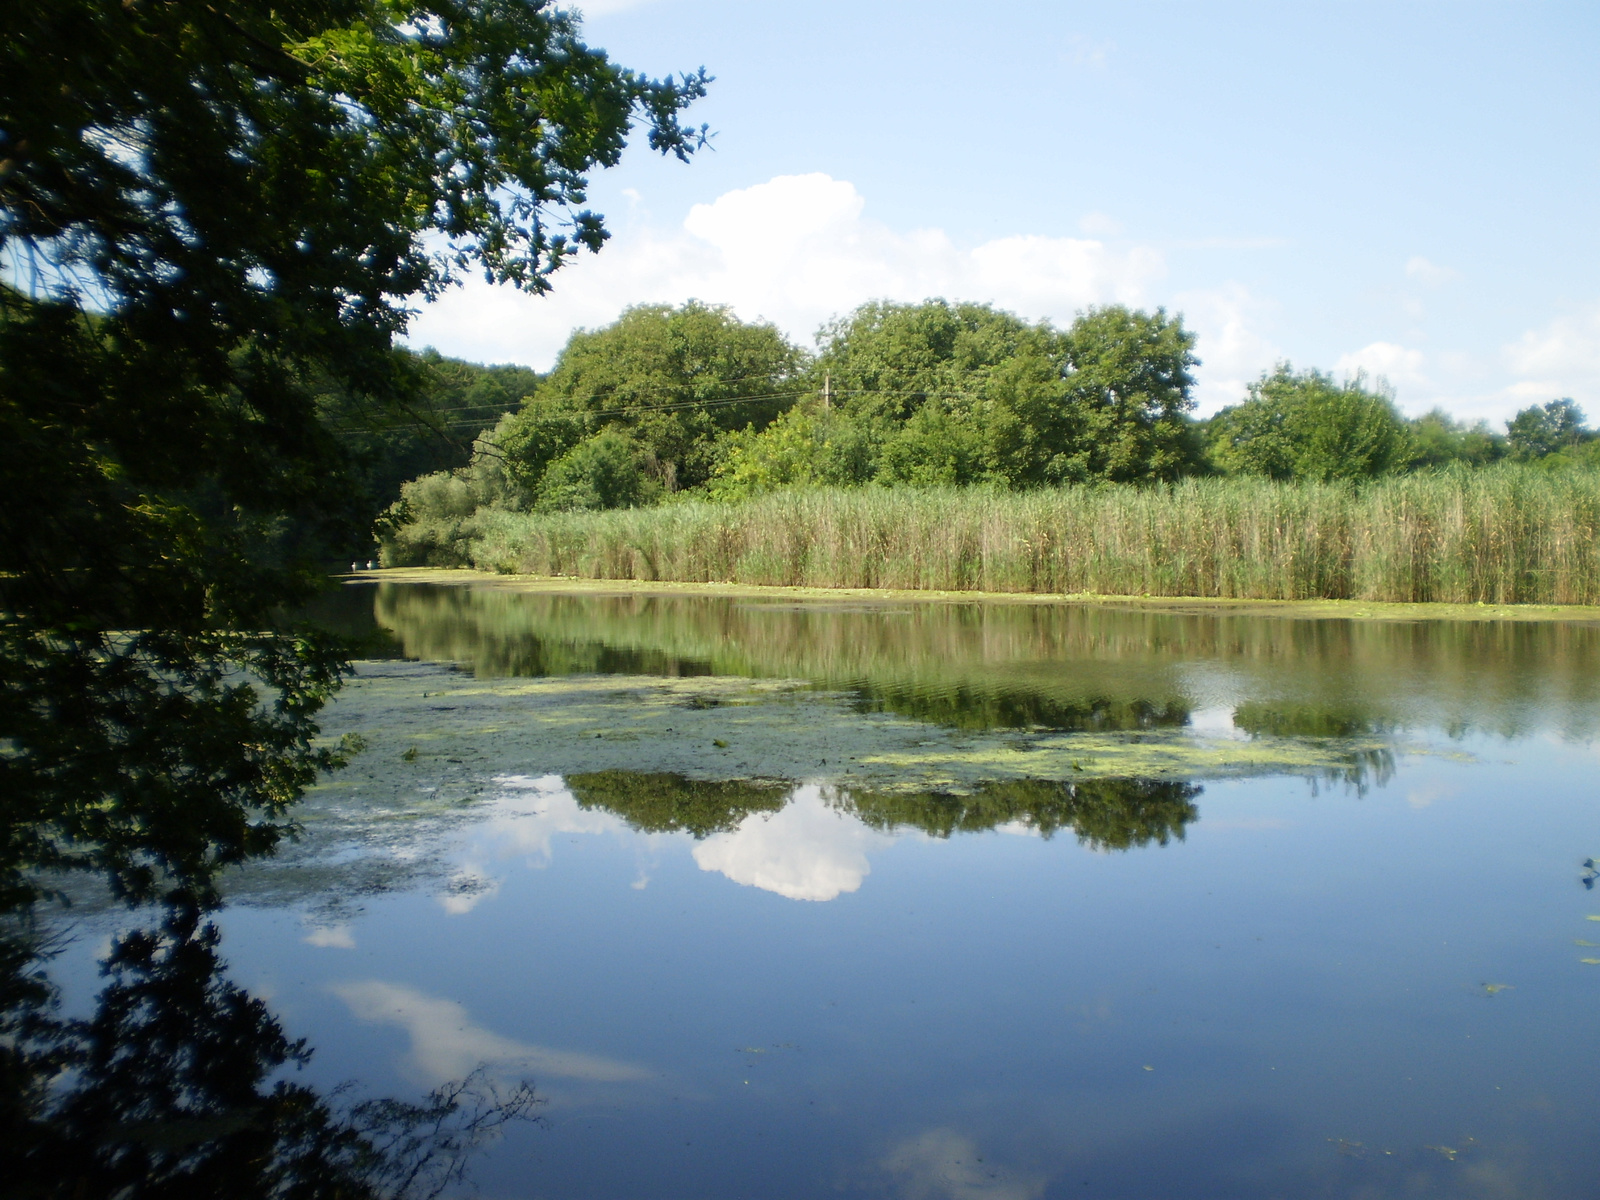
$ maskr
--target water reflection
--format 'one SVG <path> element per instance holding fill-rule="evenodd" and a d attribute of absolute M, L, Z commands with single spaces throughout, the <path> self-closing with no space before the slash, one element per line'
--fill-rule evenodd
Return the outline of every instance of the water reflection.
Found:
<path fill-rule="evenodd" d="M 719 872 L 736 883 L 759 888 L 794 900 L 827 901 L 858 890 L 871 869 L 866 852 L 892 845 L 892 838 L 873 831 L 820 787 L 812 786 L 797 789 L 779 813 L 747 816 L 735 829 L 712 836 L 692 851 L 695 861 L 703 870 Z"/>
<path fill-rule="evenodd" d="M 890 711 L 960 728 L 1144 729 L 1182 726 L 1199 707 L 1247 706 L 1240 727 L 1326 737 L 1410 726 L 1516 735 L 1547 727 L 1569 736 L 1591 736 L 1600 710 L 1600 626 L 1590 622 L 1370 621 L 1068 604 L 927 602 L 893 605 L 796 604 L 678 595 L 561 595 L 494 586 L 387 584 L 365 587 L 377 619 L 415 659 L 464 662 L 486 676 L 608 672 L 799 679 L 852 694 L 865 711 Z"/>
<path fill-rule="evenodd" d="M 726 780 L 718 781 L 695 780 L 675 773 L 609 770 L 571 775 L 565 781 L 582 808 L 606 810 L 623 818 L 634 829 L 648 833 L 686 832 L 700 840 L 714 833 L 734 831 L 751 813 L 775 813 L 784 808 L 789 785 L 773 781 Z"/>
<path fill-rule="evenodd" d="M 418 989 L 380 979 L 338 983 L 332 990 L 356 1018 L 364 1022 L 394 1025 L 405 1031 L 411 1040 L 407 1064 L 411 1077 L 431 1087 L 478 1072 L 495 1077 L 514 1079 L 522 1073 L 541 1079 L 554 1078 L 596 1083 L 636 1082 L 651 1077 L 642 1067 L 596 1056 L 538 1046 L 508 1038 L 473 1022 L 462 1003 L 426 994 Z"/>
<path fill-rule="evenodd" d="M 1186 827 L 1198 819 L 1199 785 L 1176 781 L 1104 778 L 1075 781 L 1020 780 L 984 782 L 971 794 L 852 791 L 814 784 L 795 786 L 769 781 L 702 781 L 675 774 L 612 770 L 571 776 L 564 782 L 580 810 L 612 813 L 636 831 L 653 834 L 687 833 L 700 843 L 691 852 L 700 868 L 795 900 L 826 901 L 858 890 L 871 869 L 868 854 L 910 831 L 937 838 L 1005 829 L 1049 838 L 1070 828 L 1080 843 L 1095 850 L 1122 850 L 1183 839 Z M 558 779 L 535 781 L 507 779 L 509 804 L 526 806 L 530 788 L 536 790 L 540 805 L 523 814 L 535 818 L 531 827 L 497 816 L 486 827 L 502 831 L 503 854 L 537 843 L 548 853 L 548 828 L 576 831 L 581 826 L 566 818 Z"/>
<path fill-rule="evenodd" d="M 858 712 L 892 712 L 924 721 L 974 731 L 1002 728 L 1039 729 L 1073 732 L 1120 732 L 1185 727 L 1191 720 L 1190 706 L 1185 701 L 1091 697 L 1064 700 L 1041 689 L 956 685 L 946 688 L 877 684 L 867 680 L 850 686 Z"/>
<path fill-rule="evenodd" d="M 60 1019 L 42 967 L 47 951 L 14 925 L 0 965 L 0 1074 L 6 1102 L 0 1113 L 0 1139 L 6 1147 L 8 1194 L 29 1197 L 191 1196 L 345 1198 L 435 1196 L 462 1179 L 469 1156 L 509 1122 L 530 1119 L 538 1102 L 528 1086 L 490 1081 L 461 1055 L 449 1062 L 465 1071 L 439 1073 L 434 1091 L 420 1105 L 385 1099 L 341 1105 L 291 1076 L 312 1054 L 305 1040 L 291 1040 L 262 1001 L 234 984 L 219 953 L 219 933 L 194 909 L 178 908 L 157 926 L 116 936 L 102 967 L 108 982 L 87 1019 Z"/>
<path fill-rule="evenodd" d="M 1048 839 L 1061 829 L 1073 829 L 1080 843 L 1097 850 L 1125 850 L 1154 843 L 1164 846 L 1172 839 L 1182 840 L 1186 826 L 1199 819 L 1198 807 L 1192 802 L 1203 790 L 1199 785 L 1175 781 L 1104 778 L 1078 781 L 1014 780 L 984 782 L 971 794 L 924 793 L 918 794 L 858 794 L 850 796 L 851 806 L 863 822 L 878 828 L 915 827 L 938 838 L 1011 826 L 1035 832 Z"/>
<path fill-rule="evenodd" d="M 1034 1200 L 1045 1193 L 1049 1180 L 1043 1173 L 1015 1171 L 984 1155 L 972 1138 L 947 1128 L 932 1129 L 898 1143 L 882 1161 L 880 1167 L 891 1183 L 894 1193 L 909 1200 Z"/>
<path fill-rule="evenodd" d="M 1031 779 L 985 782 L 971 794 L 863 792 L 808 786 L 791 791 L 772 781 L 698 781 L 677 774 L 612 771 L 570 776 L 566 782 L 582 808 L 610 810 L 640 832 L 688 832 L 698 839 L 752 829 L 755 814 L 767 824 L 794 810 L 823 807 L 885 833 L 912 828 L 938 838 L 1015 826 L 1048 838 L 1063 829 L 1074 829 L 1081 843 L 1096 849 L 1124 849 L 1183 838 L 1185 826 L 1199 818 L 1193 801 L 1203 790 L 1199 785 L 1175 781 L 1103 778 L 1069 782 Z"/>

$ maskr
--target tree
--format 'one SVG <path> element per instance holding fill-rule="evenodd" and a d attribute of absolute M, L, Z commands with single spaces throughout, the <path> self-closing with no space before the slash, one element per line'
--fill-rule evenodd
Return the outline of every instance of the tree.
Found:
<path fill-rule="evenodd" d="M 1539 459 L 1580 444 L 1586 440 L 1585 418 L 1582 410 L 1569 398 L 1561 398 L 1541 406 L 1530 406 L 1519 411 L 1507 424 L 1507 440 L 1511 456 L 1522 461 Z"/>
<path fill-rule="evenodd" d="M 610 327 L 574 334 L 532 399 L 492 435 L 493 451 L 504 455 L 511 473 L 529 493 L 537 497 L 556 461 L 593 435 L 609 430 L 625 435 L 635 449 L 638 469 L 661 495 L 702 484 L 710 477 L 718 455 L 718 439 L 735 430 L 762 428 L 793 403 L 802 355 L 772 324 L 742 322 L 728 309 L 691 301 L 679 307 L 653 305 L 630 308 Z M 635 491 L 622 503 L 633 503 L 642 493 Z"/>
<path fill-rule="evenodd" d="M 870 479 L 875 451 L 868 428 L 838 410 L 810 403 L 796 405 L 759 432 L 752 428 L 731 433 L 722 444 L 718 463 L 706 491 L 715 499 L 734 500 L 782 488 L 860 484 Z"/>
<path fill-rule="evenodd" d="M 1441 409 L 1436 408 L 1409 423 L 1416 466 L 1423 467 L 1437 467 L 1456 462 L 1479 466 L 1498 460 L 1506 451 L 1505 438 L 1493 432 L 1485 421 L 1480 421 L 1469 425 L 1450 416 Z"/>
<path fill-rule="evenodd" d="M 1220 411 L 1210 422 L 1209 439 L 1214 462 L 1224 470 L 1287 479 L 1337 480 L 1371 478 L 1409 465 L 1415 452 L 1409 431 L 1388 394 L 1368 388 L 1361 374 L 1341 384 L 1314 369 L 1296 373 L 1287 362 L 1249 386 L 1248 400 Z"/>
<path fill-rule="evenodd" d="M 1190 420 L 1194 338 L 1177 318 L 1114 306 L 1088 310 L 1066 332 L 982 305 L 933 300 L 917 305 L 874 302 L 823 328 L 820 354 L 809 372 L 815 393 L 826 384 L 839 409 L 819 412 L 817 399 L 758 438 L 735 444 L 719 472 L 719 487 L 736 495 L 757 488 L 768 478 L 784 483 L 868 481 L 921 486 L 984 483 L 1024 487 L 1096 480 L 1136 482 L 1169 479 L 1194 468 L 1199 456 Z M 794 435 L 803 420 L 828 441 L 809 455 Z"/>
<path fill-rule="evenodd" d="M 539 504 L 543 509 L 558 510 L 633 507 L 650 498 L 651 490 L 641 472 L 637 447 L 628 435 L 614 427 L 608 427 L 579 443 L 552 463 L 542 482 Z"/>
<path fill-rule="evenodd" d="M 446 358 L 430 348 L 419 354 L 396 347 L 398 370 L 414 376 L 403 403 L 379 403 L 326 377 L 313 382 L 318 417 L 339 440 L 350 461 L 357 492 L 349 498 L 360 528 L 364 530 L 387 508 L 399 500 L 404 483 L 431 473 L 457 470 L 469 464 L 478 432 L 518 407 L 536 389 L 540 376 L 528 367 L 509 365 L 484 366 Z M 370 544 L 364 537 L 350 552 L 361 558 L 368 557 Z"/>
<path fill-rule="evenodd" d="M 607 235 L 600 217 L 582 208 L 588 171 L 615 163 L 636 121 L 655 149 L 687 158 L 704 140 L 679 115 L 706 87 L 705 72 L 656 81 L 620 67 L 581 40 L 578 18 L 533 0 L 230 0 L 10 0 L 0 8 L 0 470 L 8 488 L 0 512 L 0 914 L 16 915 L 40 901 L 50 870 L 97 869 L 127 901 L 164 900 L 176 915 L 165 940 L 129 934 L 107 962 L 116 975 L 93 1026 L 49 1017 L 49 986 L 30 945 L 0 936 L 0 1141 L 40 1170 L 17 1182 L 43 1195 L 133 1194 L 141 1181 L 193 1194 L 395 1195 L 423 1164 L 382 1150 L 411 1138 L 459 1109 L 455 1094 L 407 1114 L 380 1102 L 370 1124 L 345 1125 L 310 1093 L 270 1077 L 301 1053 L 251 999 L 219 980 L 199 914 L 220 902 L 216 877 L 226 865 L 274 849 L 303 788 L 350 749 L 320 745 L 315 715 L 347 670 L 338 645 L 312 635 L 271 632 L 274 612 L 316 590 L 318 551 L 361 537 L 358 473 L 324 413 L 344 420 L 353 406 L 401 411 L 415 396 L 417 373 L 391 346 L 412 302 L 473 271 L 538 292 L 573 253 L 598 250 Z M 231 1182 L 209 1167 L 224 1160 L 243 1168 Z"/>
<path fill-rule="evenodd" d="M 964 403 L 980 395 L 990 374 L 1039 337 L 1039 330 L 1015 316 L 986 305 L 933 299 L 917 305 L 875 301 L 858 307 L 850 316 L 827 324 L 818 335 L 821 351 L 811 372 L 814 386 L 820 387 L 826 374 L 850 416 L 871 423 L 904 423 L 928 402 Z"/>
<path fill-rule="evenodd" d="M 1078 465 L 1084 478 L 1121 482 L 1171 480 L 1194 469 L 1199 458 L 1187 415 L 1195 407 L 1192 397 L 1195 336 L 1183 328 L 1181 316 L 1168 316 L 1162 308 L 1151 314 L 1116 306 L 1089 309 L 1076 320 L 1062 338 L 1066 362 L 1064 403 L 1057 410 L 1061 414 L 1039 441 L 1052 458 L 1030 468 L 1046 475 L 1070 469 L 1051 465 L 1055 460 Z"/>
<path fill-rule="evenodd" d="M 0 460 L 9 489 L 0 517 L 0 783 L 0 900 L 12 907 L 39 896 L 37 867 L 97 866 L 132 900 L 177 891 L 211 904 L 220 867 L 273 846 L 301 789 L 338 754 L 315 743 L 315 714 L 344 670 L 337 649 L 312 637 L 264 633 L 272 609 L 307 596 L 318 583 L 310 551 L 353 536 L 349 458 L 317 414 L 317 380 L 382 403 L 405 399 L 409 383 L 389 347 L 413 297 L 431 295 L 469 271 L 538 291 L 572 254 L 601 247 L 602 219 L 582 208 L 588 170 L 615 163 L 636 120 L 655 149 L 687 158 L 704 137 L 679 123 L 682 109 L 705 90 L 704 72 L 656 81 L 620 67 L 581 40 L 577 18 L 533 0 L 250 0 L 208 7 L 169 0 L 13 0 L 0 9 Z"/>

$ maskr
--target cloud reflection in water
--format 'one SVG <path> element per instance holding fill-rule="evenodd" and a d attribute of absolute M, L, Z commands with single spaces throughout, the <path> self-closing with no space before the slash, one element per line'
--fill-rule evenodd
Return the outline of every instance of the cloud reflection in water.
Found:
<path fill-rule="evenodd" d="M 767 890 L 795 900 L 826 901 L 857 890 L 871 869 L 866 851 L 891 845 L 895 838 L 871 830 L 854 817 L 830 805 L 823 789 L 812 784 L 796 789 L 787 805 L 776 814 L 750 813 L 733 832 L 715 834 L 693 848 L 693 857 L 702 870 L 719 872 L 737 883 Z"/>
<path fill-rule="evenodd" d="M 474 1023 L 461 1003 L 428 995 L 403 985 L 377 980 L 343 983 L 331 989 L 359 1020 L 398 1026 L 407 1032 L 411 1041 L 409 1065 L 414 1075 L 429 1085 L 465 1077 L 482 1065 L 501 1076 L 527 1075 L 536 1080 L 551 1077 L 596 1082 L 628 1082 L 649 1078 L 651 1073 L 635 1065 L 586 1054 L 552 1049 L 510 1039 Z"/>
<path fill-rule="evenodd" d="M 982 1157 L 973 1139 L 949 1129 L 933 1129 L 899 1143 L 881 1163 L 882 1170 L 894 1180 L 896 1194 L 908 1200 L 1034 1200 L 1044 1192 L 1048 1180 L 1042 1175 L 1018 1174 Z"/>

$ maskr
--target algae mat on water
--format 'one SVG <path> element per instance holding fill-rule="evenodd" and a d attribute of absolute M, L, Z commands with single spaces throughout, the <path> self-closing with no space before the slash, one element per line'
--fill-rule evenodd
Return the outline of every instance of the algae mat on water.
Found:
<path fill-rule="evenodd" d="M 1042 728 L 962 729 L 886 711 L 861 711 L 859 696 L 817 689 L 804 680 L 606 675 L 481 678 L 447 663 L 365 662 L 324 716 L 324 735 L 358 734 L 367 746 L 346 768 L 312 790 L 296 813 L 303 835 L 275 857 L 233 873 L 228 891 L 235 902 L 302 902 L 333 909 L 359 903 L 361 895 L 415 886 L 452 887 L 451 836 L 491 812 L 510 780 L 554 776 L 572 780 L 607 778 L 609 788 L 626 787 L 628 776 L 770 784 L 780 797 L 795 785 L 820 784 L 839 808 L 880 827 L 900 823 L 928 826 L 914 815 L 943 797 L 967 797 L 985 804 L 997 788 L 1039 780 L 1082 785 L 1101 779 L 1184 785 L 1222 778 L 1279 774 L 1360 788 L 1387 779 L 1397 753 L 1435 753 L 1424 741 L 1402 744 L 1382 735 L 1323 737 L 1198 730 L 1185 724 L 1084 732 Z"/>
<path fill-rule="evenodd" d="M 1193 780 L 1276 773 L 1363 782 L 1393 756 L 1395 744 L 1385 737 L 1332 738 L 1210 735 L 1186 727 L 1084 732 L 1032 729 L 963 730 L 924 722 L 889 712 L 862 712 L 843 694 L 815 691 L 806 682 L 707 676 L 679 678 L 582 675 L 534 678 L 479 678 L 443 665 L 368 663 L 330 709 L 324 724 L 327 734 L 357 733 L 369 746 L 329 787 L 387 802 L 426 786 L 432 795 L 465 799 L 497 776 L 583 773 L 619 769 L 677 773 L 699 779 L 755 778 L 818 783 L 883 792 L 969 791 L 989 780 L 1108 777 Z"/>

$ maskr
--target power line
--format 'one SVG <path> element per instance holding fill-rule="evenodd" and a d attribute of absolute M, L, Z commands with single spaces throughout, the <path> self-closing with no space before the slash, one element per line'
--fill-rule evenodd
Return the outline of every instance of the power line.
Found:
<path fill-rule="evenodd" d="M 574 409 L 569 411 L 572 419 L 607 419 L 653 412 L 671 412 L 724 407 L 737 404 L 786 399 L 797 399 L 819 393 L 807 390 L 652 404 L 638 404 L 616 409 Z M 822 393 L 826 407 L 831 409 L 833 400 L 853 396 L 919 396 L 929 399 L 983 399 L 982 394 L 968 391 L 942 391 L 931 389 L 834 389 L 829 378 Z M 438 431 L 447 429 L 486 428 L 485 422 L 477 417 L 448 422 L 432 423 L 422 420 L 383 426 L 363 427 L 330 430 L 333 434 L 347 435 L 424 428 Z M 471 411 L 490 406 L 460 406 L 455 408 L 430 410 L 439 413 Z M 588 401 L 600 400 L 600 395 L 583 398 Z M 553 417 L 569 415 L 558 410 Z M 504 410 L 501 415 L 511 412 L 526 410 Z"/>
<path fill-rule="evenodd" d="M 575 409 L 570 414 L 573 419 L 603 419 L 652 412 L 667 412 L 724 407 L 737 404 L 786 399 L 796 399 L 813 393 L 806 391 L 768 393 L 651 405 L 634 405 L 624 408 L 605 410 Z M 472 425 L 484 426 L 480 421 L 474 419 L 433 424 L 422 420 L 379 427 L 330 430 L 337 434 L 374 433 L 406 428 L 425 428 L 440 429 Z M 568 415 L 558 412 L 554 416 Z"/>

